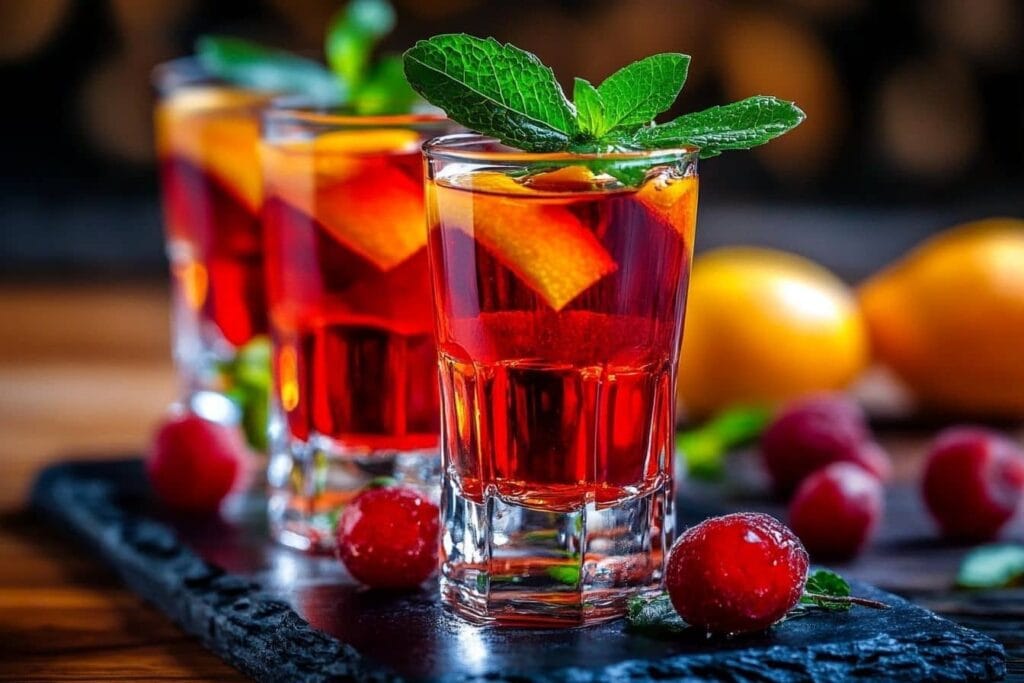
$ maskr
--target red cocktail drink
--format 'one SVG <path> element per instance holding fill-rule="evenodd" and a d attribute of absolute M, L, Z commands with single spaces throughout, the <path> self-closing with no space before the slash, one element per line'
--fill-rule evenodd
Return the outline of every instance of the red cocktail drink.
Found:
<path fill-rule="evenodd" d="M 228 386 L 218 367 L 232 360 L 237 349 L 268 330 L 264 289 L 262 232 L 259 219 L 262 191 L 258 160 L 259 112 L 267 102 L 268 94 L 205 82 L 171 78 L 188 60 L 181 64 L 171 63 L 158 72 L 158 81 L 167 81 L 155 114 L 156 135 L 175 308 L 174 352 L 187 396 L 202 390 L 225 390 Z"/>
<path fill-rule="evenodd" d="M 531 155 L 507 150 L 480 136 L 453 136 L 428 143 L 428 221 L 443 401 L 443 598 L 452 609 L 471 620 L 530 624 L 590 622 L 620 615 L 630 594 L 660 585 L 665 553 L 672 540 L 674 382 L 693 239 L 697 199 L 696 154 L 690 150 L 604 155 Z M 624 184 L 604 171 L 612 164 L 641 169 L 635 186 Z"/>
<path fill-rule="evenodd" d="M 282 437 L 273 448 L 271 519 L 277 537 L 301 548 L 330 548 L 333 522 L 340 507 L 371 478 L 385 474 L 423 483 L 436 476 L 439 424 L 438 385 L 428 273 L 420 145 L 430 132 L 443 130 L 444 121 L 431 117 L 348 117 L 289 110 L 268 111 L 263 157 L 267 193 L 263 216 L 266 235 L 267 273 L 276 399 L 283 422 Z"/>

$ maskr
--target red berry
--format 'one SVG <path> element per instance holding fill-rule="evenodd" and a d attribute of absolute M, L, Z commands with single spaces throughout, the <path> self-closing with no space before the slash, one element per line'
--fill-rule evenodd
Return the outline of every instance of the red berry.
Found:
<path fill-rule="evenodd" d="M 236 485 L 244 470 L 244 463 L 248 451 L 237 428 L 206 420 L 194 414 L 187 413 L 169 417 L 159 426 L 152 442 L 146 464 L 149 481 L 158 498 L 169 507 L 192 512 L 211 512 L 217 510 L 221 502 Z"/>
<path fill-rule="evenodd" d="M 774 517 L 759 513 L 738 513 L 709 519 L 687 530 L 673 546 L 668 562 L 666 581 L 671 601 L 682 618 L 691 625 L 718 634 L 731 634 L 762 630 L 782 619 L 798 602 L 803 592 L 808 570 L 808 556 L 796 535 Z"/>
<path fill-rule="evenodd" d="M 438 563 L 439 521 L 439 509 L 416 490 L 406 487 L 368 489 L 360 494 L 344 509 L 338 524 L 338 551 L 341 559 L 352 576 L 362 583 L 373 587 L 390 588 L 411 588 L 419 585 L 433 573 Z"/>
<path fill-rule="evenodd" d="M 945 536 L 978 541 L 992 539 L 1014 514 L 1024 494 L 1024 451 L 1007 438 L 993 431 L 972 427 L 957 427 L 942 431 L 933 443 L 926 460 L 923 482 L 924 501 Z"/>
<path fill-rule="evenodd" d="M 810 475 L 799 486 L 790 504 L 789 519 L 792 528 L 815 559 L 844 560 L 856 556 L 874 532 L 881 517 L 884 503 L 882 483 L 875 476 L 856 464 L 838 461 Z"/>
<path fill-rule="evenodd" d="M 891 468 L 889 457 L 873 441 L 863 412 L 857 404 L 842 396 L 822 395 L 808 398 L 792 403 L 779 413 L 761 436 L 761 451 L 765 467 L 777 490 L 782 493 L 789 493 L 808 475 L 834 462 L 846 461 L 858 463 L 882 479 L 888 478 Z"/>

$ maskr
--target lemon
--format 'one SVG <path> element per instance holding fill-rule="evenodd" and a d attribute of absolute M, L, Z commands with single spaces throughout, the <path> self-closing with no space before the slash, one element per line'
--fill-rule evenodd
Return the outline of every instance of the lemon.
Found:
<path fill-rule="evenodd" d="M 738 404 L 774 404 L 811 392 L 843 389 L 860 374 L 868 362 L 867 334 L 853 295 L 840 280 L 824 268 L 802 257 L 780 251 L 751 247 L 731 247 L 711 251 L 694 260 L 680 362 L 678 393 L 683 409 L 695 414 L 705 414 Z"/>
<path fill-rule="evenodd" d="M 859 300 L 869 329 L 876 358 L 902 379 L 923 405 L 964 414 L 1024 417 L 1024 219 L 995 218 L 958 226 L 926 241 L 903 259 L 867 281 L 859 290 Z"/>

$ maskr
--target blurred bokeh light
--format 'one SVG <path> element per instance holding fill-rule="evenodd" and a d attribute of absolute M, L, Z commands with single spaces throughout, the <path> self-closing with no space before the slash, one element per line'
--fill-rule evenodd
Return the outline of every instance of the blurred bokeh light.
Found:
<path fill-rule="evenodd" d="M 962 220 L 991 214 L 1024 214 L 1024 7 L 1015 0 L 784 0 L 770 4 L 738 0 L 525 0 L 514 4 L 473 0 L 397 0 L 400 25 L 385 47 L 398 52 L 420 37 L 450 30 L 497 36 L 538 53 L 567 82 L 574 74 L 597 80 L 629 61 L 657 51 L 684 51 L 694 56 L 690 80 L 676 111 L 692 110 L 762 92 L 795 99 L 809 114 L 799 131 L 749 155 L 726 155 L 704 165 L 700 248 L 742 241 L 796 250 L 834 268 L 849 280 L 865 276 L 924 235 Z M 162 278 L 160 221 L 153 164 L 150 71 L 158 62 L 190 52 L 195 38 L 205 32 L 231 33 L 314 54 L 319 51 L 324 24 L 340 4 L 335 0 L 10 0 L 0 4 L 0 82 L 9 99 L 2 111 L 4 165 L 0 165 L 0 271 L 8 278 L 131 273 Z M 850 231 L 856 231 L 857 248 L 850 252 Z"/>

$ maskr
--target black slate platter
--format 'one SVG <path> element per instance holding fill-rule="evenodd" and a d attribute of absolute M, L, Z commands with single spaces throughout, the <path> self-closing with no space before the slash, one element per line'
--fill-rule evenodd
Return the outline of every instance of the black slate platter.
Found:
<path fill-rule="evenodd" d="M 991 639 L 865 584 L 854 585 L 858 594 L 889 603 L 891 610 L 856 609 L 846 614 L 820 614 L 786 622 L 763 635 L 712 641 L 697 633 L 658 637 L 629 632 L 622 621 L 589 628 L 561 630 L 513 630 L 471 627 L 442 611 L 430 586 L 414 594 L 387 594 L 357 588 L 332 558 L 309 558 L 266 542 L 260 498 L 238 498 L 218 520 L 175 518 L 150 506 L 139 460 L 97 463 L 72 463 L 53 466 L 41 474 L 32 492 L 33 505 L 108 561 L 133 589 L 236 668 L 260 681 L 407 680 L 553 682 L 677 680 L 782 681 L 860 679 L 881 680 L 996 680 L 1005 674 L 1004 648 Z"/>

